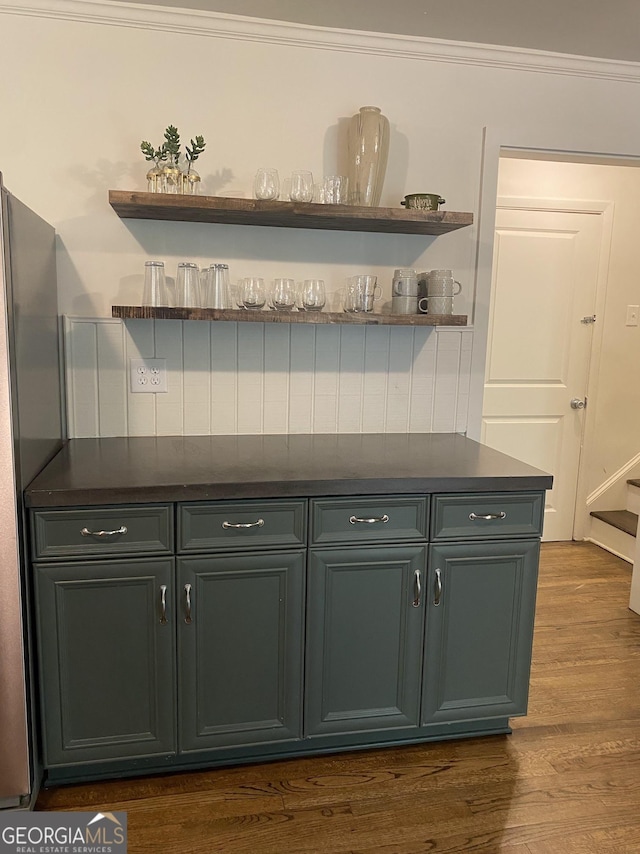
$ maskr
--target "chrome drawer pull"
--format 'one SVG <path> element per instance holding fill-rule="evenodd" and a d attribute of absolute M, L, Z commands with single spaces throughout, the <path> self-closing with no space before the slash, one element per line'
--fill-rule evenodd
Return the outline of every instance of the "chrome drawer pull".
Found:
<path fill-rule="evenodd" d="M 353 516 L 349 517 L 349 521 L 352 525 L 358 523 L 364 523 L 368 524 L 379 523 L 387 523 L 389 520 L 389 516 L 386 514 L 380 517 L 374 517 L 364 518 Z"/>
<path fill-rule="evenodd" d="M 222 529 L 228 529 L 232 528 L 235 529 L 245 529 L 255 527 L 262 527 L 265 523 L 263 519 L 259 518 L 256 522 L 242 523 L 234 523 L 226 521 L 222 522 Z"/>
<path fill-rule="evenodd" d="M 190 624 L 192 623 L 191 608 L 192 610 L 191 601 L 191 592 L 192 588 L 191 584 L 184 584 L 185 600 L 186 610 L 185 619 L 185 623 Z"/>
<path fill-rule="evenodd" d="M 161 614 L 160 623 L 164 625 L 168 622 L 167 618 L 166 601 L 167 586 L 162 584 L 160 588 L 161 600 Z"/>
<path fill-rule="evenodd" d="M 442 593 L 442 587 L 441 570 L 436 568 L 435 573 L 435 587 L 434 606 L 439 606 L 440 604 Z"/>
<path fill-rule="evenodd" d="M 122 535 L 127 534 L 128 530 L 126 526 L 122 526 L 118 529 L 109 531 L 91 531 L 85 527 L 81 529 L 81 535 L 85 537 L 90 536 L 103 538 L 112 536 L 117 535 Z"/>
<path fill-rule="evenodd" d="M 419 569 L 417 569 L 414 574 L 415 596 L 412 605 L 415 608 L 419 607 L 421 602 L 421 574 Z"/>
<path fill-rule="evenodd" d="M 492 521 L 497 520 L 504 520 L 507 516 L 506 512 L 502 511 L 500 513 L 481 515 L 477 514 L 473 512 L 469 514 L 469 518 L 471 521 L 480 520 Z"/>

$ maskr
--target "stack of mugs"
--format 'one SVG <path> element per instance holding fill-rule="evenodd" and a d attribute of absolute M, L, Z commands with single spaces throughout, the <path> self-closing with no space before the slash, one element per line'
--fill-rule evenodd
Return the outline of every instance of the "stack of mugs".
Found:
<path fill-rule="evenodd" d="M 416 271 L 412 269 L 404 269 L 400 268 L 395 270 L 392 284 L 392 313 L 405 315 L 416 314 L 418 309 L 418 277 Z"/>
<path fill-rule="evenodd" d="M 461 290 L 461 284 L 453 278 L 452 270 L 433 270 L 419 275 L 419 293 L 418 308 L 421 313 L 444 315 L 453 315 L 453 299 Z"/>

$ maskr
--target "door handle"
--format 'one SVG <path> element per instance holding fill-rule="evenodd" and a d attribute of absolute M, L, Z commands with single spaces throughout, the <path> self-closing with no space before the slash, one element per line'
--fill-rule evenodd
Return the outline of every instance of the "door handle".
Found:
<path fill-rule="evenodd" d="M 415 608 L 419 607 L 421 602 L 421 594 L 422 590 L 421 583 L 421 574 L 419 569 L 416 569 L 414 575 L 414 597 L 412 605 Z"/>
<path fill-rule="evenodd" d="M 573 398 L 570 402 L 571 408 L 577 410 L 585 409 L 587 404 L 586 398 L 583 400 L 579 398 Z"/>
<path fill-rule="evenodd" d="M 441 601 L 442 591 L 442 584 L 441 571 L 438 567 L 435 571 L 434 599 L 433 603 L 435 606 L 439 606 Z"/>
<path fill-rule="evenodd" d="M 192 611 L 191 594 L 192 588 L 191 584 L 184 584 L 185 602 L 185 623 L 190 624 L 192 623 Z"/>

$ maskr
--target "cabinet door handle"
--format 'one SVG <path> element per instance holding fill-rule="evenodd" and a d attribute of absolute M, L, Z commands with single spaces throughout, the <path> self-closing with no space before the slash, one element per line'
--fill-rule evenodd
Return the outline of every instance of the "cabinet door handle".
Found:
<path fill-rule="evenodd" d="M 414 593 L 415 591 L 414 599 L 411 605 L 415 608 L 419 607 L 421 602 L 421 594 L 422 590 L 421 583 L 421 573 L 419 569 L 416 569 L 414 575 Z"/>
<path fill-rule="evenodd" d="M 167 616 L 166 600 L 167 586 L 162 584 L 160 587 L 161 614 L 160 620 L 160 624 L 164 625 L 168 623 Z"/>
<path fill-rule="evenodd" d="M 434 606 L 439 606 L 441 601 L 442 591 L 442 585 L 441 570 L 436 568 L 435 573 L 435 581 L 434 602 Z"/>
<path fill-rule="evenodd" d="M 192 609 L 191 598 L 192 585 L 188 583 L 184 585 L 185 599 L 185 623 L 190 624 L 192 623 L 192 619 L 191 612 Z"/>
<path fill-rule="evenodd" d="M 81 529 L 81 535 L 85 537 L 91 536 L 96 537 L 103 538 L 112 536 L 117 535 L 122 535 L 127 534 L 128 530 L 126 526 L 122 526 L 119 528 L 114 530 L 108 531 L 92 531 L 85 527 Z"/>
<path fill-rule="evenodd" d="M 233 523 L 225 520 L 222 524 L 222 529 L 243 529 L 255 527 L 262 527 L 265 523 L 263 519 L 259 518 L 256 522 L 240 523 Z"/>
<path fill-rule="evenodd" d="M 469 518 L 471 521 L 480 520 L 492 521 L 497 520 L 504 520 L 507 516 L 506 512 L 502 511 L 498 513 L 492 513 L 484 515 L 473 512 L 469 513 Z"/>
<path fill-rule="evenodd" d="M 364 523 L 368 524 L 379 523 L 387 523 L 389 520 L 389 516 L 385 514 L 380 517 L 357 517 L 352 515 L 349 519 L 349 522 L 353 525 L 357 523 Z"/>

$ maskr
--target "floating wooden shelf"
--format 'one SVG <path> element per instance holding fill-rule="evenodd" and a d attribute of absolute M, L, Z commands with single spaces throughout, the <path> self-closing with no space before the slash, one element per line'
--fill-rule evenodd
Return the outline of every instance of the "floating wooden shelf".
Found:
<path fill-rule="evenodd" d="M 433 235 L 440 235 L 473 224 L 473 214 L 464 212 L 406 210 L 402 208 L 380 208 L 345 205 L 331 205 L 209 196 L 195 196 L 123 191 L 109 191 L 109 202 L 118 215 L 123 218 L 218 223 L 295 228 Z"/>
<path fill-rule="evenodd" d="M 224 321 L 321 324 L 420 326 L 465 326 L 467 322 L 467 315 L 431 315 L 427 314 L 405 315 L 398 315 L 370 313 L 320 312 L 259 310 L 150 307 L 146 306 L 112 306 L 112 316 L 125 319 L 162 319 Z"/>

